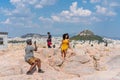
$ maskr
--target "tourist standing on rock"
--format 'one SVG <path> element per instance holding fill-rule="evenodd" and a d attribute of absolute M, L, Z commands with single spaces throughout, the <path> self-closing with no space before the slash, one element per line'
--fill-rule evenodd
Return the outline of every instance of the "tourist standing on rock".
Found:
<path fill-rule="evenodd" d="M 63 34 L 63 38 L 62 42 L 60 46 L 61 50 L 61 55 L 65 61 L 66 54 L 69 47 L 70 49 L 69 42 L 69 34 L 67 33 L 65 34 Z"/>
<path fill-rule="evenodd" d="M 48 48 L 51 48 L 52 42 L 52 37 L 50 33 L 51 32 L 46 33 L 48 34 L 47 44 Z"/>
<path fill-rule="evenodd" d="M 38 67 L 38 71 L 39 73 L 43 73 L 43 71 L 41 69 L 41 62 L 39 58 L 34 57 L 34 53 L 32 52 L 37 51 L 36 41 L 35 40 L 34 45 L 35 47 L 32 46 L 32 41 L 33 40 L 29 39 L 26 41 L 27 45 L 25 49 L 25 61 L 31 65 L 30 69 L 28 70 L 26 74 L 28 74 L 28 75 L 33 73 L 33 70 L 36 69 L 36 65 Z"/>

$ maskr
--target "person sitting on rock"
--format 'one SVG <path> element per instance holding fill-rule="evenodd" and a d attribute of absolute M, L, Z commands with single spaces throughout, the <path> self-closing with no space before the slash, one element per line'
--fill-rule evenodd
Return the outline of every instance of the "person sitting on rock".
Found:
<path fill-rule="evenodd" d="M 33 40 L 29 39 L 26 41 L 27 45 L 25 49 L 25 61 L 31 65 L 30 69 L 28 70 L 26 74 L 29 74 L 27 75 L 32 74 L 33 69 L 36 69 L 36 65 L 38 67 L 38 71 L 39 73 L 43 73 L 44 71 L 41 70 L 41 62 L 39 58 L 34 57 L 34 55 L 33 51 L 37 51 L 36 41 L 34 42 L 35 48 L 32 46 L 32 41 Z"/>

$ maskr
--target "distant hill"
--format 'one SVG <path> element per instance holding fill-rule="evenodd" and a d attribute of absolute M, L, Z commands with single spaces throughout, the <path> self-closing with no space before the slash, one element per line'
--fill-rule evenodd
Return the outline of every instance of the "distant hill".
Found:
<path fill-rule="evenodd" d="M 77 35 L 84 36 L 89 36 L 90 34 L 90 36 L 95 34 L 91 31 L 89 30 L 85 30 L 81 32 Z"/>
<path fill-rule="evenodd" d="M 99 42 L 103 42 L 103 37 L 96 35 L 91 31 L 89 30 L 85 30 L 79 33 L 79 34 L 74 36 L 69 39 L 74 40 L 92 40 L 90 41 L 98 40 Z"/>
<path fill-rule="evenodd" d="M 27 33 L 29 34 L 22 35 L 21 38 L 27 38 L 31 37 L 34 38 L 32 37 L 37 38 L 46 37 L 46 35 L 42 35 L 35 33 Z"/>

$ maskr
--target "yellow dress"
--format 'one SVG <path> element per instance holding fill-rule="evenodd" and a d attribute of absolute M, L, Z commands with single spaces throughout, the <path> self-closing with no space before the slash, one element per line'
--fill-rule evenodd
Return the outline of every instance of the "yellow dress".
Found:
<path fill-rule="evenodd" d="M 69 45 L 69 41 L 70 40 L 66 39 L 62 41 L 61 47 L 61 51 L 66 51 L 68 49 Z"/>

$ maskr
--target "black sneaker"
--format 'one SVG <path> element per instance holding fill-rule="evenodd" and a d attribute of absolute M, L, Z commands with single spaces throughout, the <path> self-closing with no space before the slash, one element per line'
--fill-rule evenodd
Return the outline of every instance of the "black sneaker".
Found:
<path fill-rule="evenodd" d="M 32 72 L 31 71 L 27 71 L 26 75 L 27 74 L 28 75 L 32 75 Z"/>
<path fill-rule="evenodd" d="M 40 69 L 39 68 L 38 73 L 44 73 L 44 71 Z"/>

